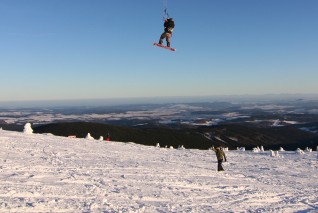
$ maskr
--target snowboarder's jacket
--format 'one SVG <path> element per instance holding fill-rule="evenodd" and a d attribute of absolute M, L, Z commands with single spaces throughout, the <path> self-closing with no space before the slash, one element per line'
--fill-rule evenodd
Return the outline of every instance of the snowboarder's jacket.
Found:
<path fill-rule="evenodd" d="M 166 19 L 164 23 L 165 31 L 166 32 L 172 33 L 174 26 L 175 28 L 174 20 L 171 18 L 167 19 Z"/>
<path fill-rule="evenodd" d="M 213 149 L 215 152 L 218 160 L 223 160 L 223 157 L 226 162 L 226 157 L 224 152 L 221 148 L 217 147 L 216 149 Z"/>

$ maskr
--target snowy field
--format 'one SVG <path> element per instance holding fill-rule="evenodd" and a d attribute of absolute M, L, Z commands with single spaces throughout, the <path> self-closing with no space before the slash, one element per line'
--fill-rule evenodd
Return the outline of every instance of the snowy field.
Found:
<path fill-rule="evenodd" d="M 224 164 L 225 172 L 216 172 L 217 164 L 215 154 L 208 150 L 186 150 L 169 149 L 145 146 L 130 143 L 108 142 L 95 140 L 67 138 L 47 135 L 29 134 L 0 130 L 0 212 L 161 212 L 312 212 L 318 212 L 318 171 L 317 152 L 306 152 L 302 155 L 291 152 L 280 152 L 281 157 L 271 157 L 268 151 L 259 153 L 235 151 L 226 152 L 229 162 Z"/>

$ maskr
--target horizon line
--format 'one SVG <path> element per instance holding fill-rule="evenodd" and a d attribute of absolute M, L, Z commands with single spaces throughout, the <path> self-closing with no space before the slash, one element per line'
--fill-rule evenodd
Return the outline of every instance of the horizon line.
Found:
<path fill-rule="evenodd" d="M 67 99 L 58 99 L 36 100 L 22 100 L 0 101 L 0 107 L 15 108 L 25 108 L 46 107 L 50 107 L 93 106 L 107 106 L 141 104 L 158 104 L 181 103 L 218 102 L 231 101 L 239 102 L 240 101 L 269 101 L 289 99 L 301 99 L 305 98 L 314 99 L 318 100 L 318 93 L 301 93 L 297 94 L 287 93 L 281 93 L 277 94 L 252 94 L 230 95 L 223 95 L 189 96 L 164 96 L 142 97 L 137 97 L 99 98 Z M 266 98 L 267 100 L 261 99 Z"/>

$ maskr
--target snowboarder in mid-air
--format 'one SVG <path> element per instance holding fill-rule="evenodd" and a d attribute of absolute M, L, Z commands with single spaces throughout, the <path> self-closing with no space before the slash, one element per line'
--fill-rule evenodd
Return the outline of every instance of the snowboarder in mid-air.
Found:
<path fill-rule="evenodd" d="M 170 38 L 172 37 L 172 33 L 174 29 L 175 26 L 173 18 L 167 18 L 166 20 L 165 18 L 164 25 L 164 31 L 160 37 L 159 44 L 162 45 L 164 37 L 165 39 L 166 37 L 167 47 L 170 47 Z"/>
<path fill-rule="evenodd" d="M 175 25 L 173 18 L 170 18 L 168 13 L 167 10 L 167 1 L 169 0 L 163 0 L 164 6 L 164 14 L 163 18 L 164 22 L 164 31 L 161 35 L 158 43 L 153 43 L 153 45 L 166 49 L 172 51 L 176 51 L 176 49 L 171 47 L 170 46 L 170 38 L 172 37 L 172 33 L 174 29 Z M 167 43 L 165 47 L 163 44 L 163 41 L 165 38 Z"/>

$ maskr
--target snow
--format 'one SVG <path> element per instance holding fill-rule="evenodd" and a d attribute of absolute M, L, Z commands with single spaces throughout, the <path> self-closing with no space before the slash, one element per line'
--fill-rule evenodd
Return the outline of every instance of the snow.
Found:
<path fill-rule="evenodd" d="M 0 120 L 4 120 L 7 124 L 22 123 L 28 122 L 35 123 L 50 123 L 54 121 L 77 120 L 82 120 L 86 121 L 93 120 L 110 120 L 133 119 L 147 120 L 154 119 L 159 119 L 163 121 L 168 120 L 180 119 L 184 117 L 180 112 L 187 113 L 187 111 L 203 110 L 205 108 L 182 104 L 179 104 L 171 106 L 165 107 L 160 107 L 152 109 L 147 110 L 129 111 L 122 113 L 113 113 L 99 114 L 93 113 L 77 115 L 79 114 L 56 114 L 51 111 L 36 112 L 28 111 L 30 110 L 20 111 L 16 110 L 8 112 L 0 112 Z"/>
<path fill-rule="evenodd" d="M 224 164 L 225 172 L 216 172 L 217 163 L 215 153 L 210 150 L 170 149 L 139 145 L 134 143 L 109 142 L 79 138 L 71 138 L 37 134 L 27 134 L 0 130 L 0 212 L 318 212 L 318 164 L 316 151 L 299 155 L 294 151 L 279 152 L 283 158 L 272 158 L 269 151 L 254 153 L 250 151 L 231 151 L 226 152 L 228 162 Z"/>
<path fill-rule="evenodd" d="M 292 108 L 291 106 L 278 105 L 274 104 L 267 104 L 265 105 L 258 105 L 246 106 L 242 106 L 241 108 L 246 110 L 255 109 L 270 110 L 282 110 Z"/>
<path fill-rule="evenodd" d="M 282 126 L 280 120 L 278 119 L 274 121 L 272 125 L 273 127 L 277 127 Z"/>
<path fill-rule="evenodd" d="M 91 133 L 87 133 L 86 139 L 90 140 L 94 140 L 94 138 L 89 134 Z"/>
<path fill-rule="evenodd" d="M 30 123 L 26 123 L 24 127 L 23 133 L 24 132 L 26 134 L 32 134 L 33 132 L 33 130 Z"/>
<path fill-rule="evenodd" d="M 300 129 L 300 130 L 309 132 L 314 133 L 314 134 L 318 132 L 316 129 L 316 127 L 302 127 L 298 129 Z"/>
<path fill-rule="evenodd" d="M 290 121 L 284 120 L 283 122 L 287 124 L 293 124 L 291 125 L 299 124 L 301 122 L 295 121 Z"/>

